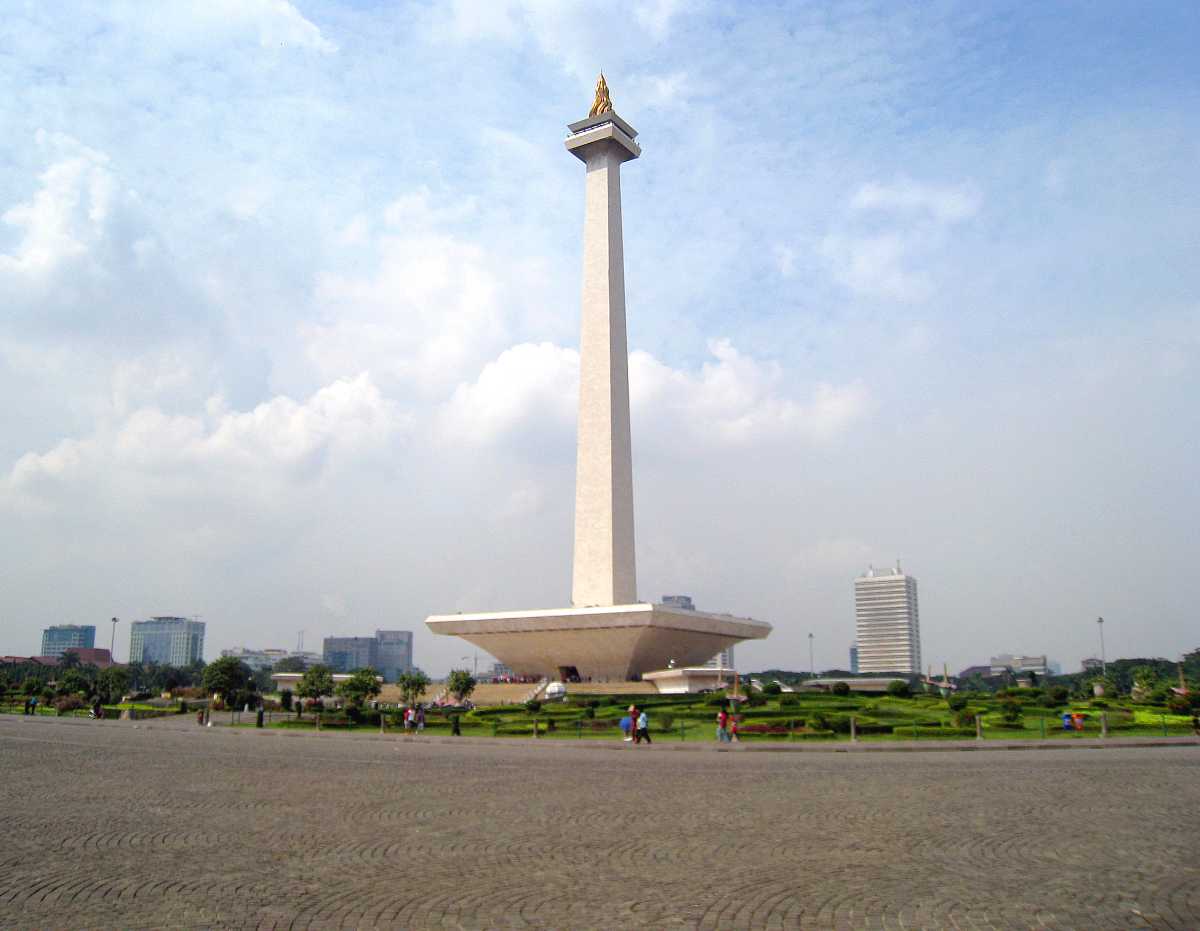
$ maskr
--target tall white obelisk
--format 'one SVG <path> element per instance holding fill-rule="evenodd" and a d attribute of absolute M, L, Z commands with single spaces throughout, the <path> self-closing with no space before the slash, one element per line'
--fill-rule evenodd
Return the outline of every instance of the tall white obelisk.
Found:
<path fill-rule="evenodd" d="M 624 681 L 639 675 L 677 677 L 735 643 L 769 636 L 771 625 L 757 620 L 638 601 L 636 586 L 629 395 L 623 261 L 620 165 L 640 156 L 635 130 L 613 111 L 607 86 L 602 74 L 589 118 L 570 124 L 566 148 L 586 164 L 583 263 L 580 391 L 572 606 L 565 608 L 430 615 L 425 622 L 434 634 L 460 637 L 512 667 L 519 674 L 573 681 Z"/>
<path fill-rule="evenodd" d="M 568 125 L 572 135 L 565 142 L 567 149 L 586 164 L 577 468 L 572 603 L 576 607 L 623 605 L 637 602 L 625 298 L 624 289 L 620 165 L 641 155 L 634 129 L 613 111 L 604 75 L 600 76 L 590 117 Z"/>

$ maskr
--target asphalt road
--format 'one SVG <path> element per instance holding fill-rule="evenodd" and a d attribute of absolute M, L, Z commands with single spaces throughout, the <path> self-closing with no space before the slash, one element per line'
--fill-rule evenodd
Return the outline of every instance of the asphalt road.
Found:
<path fill-rule="evenodd" d="M 197 727 L 187 719 L 132 723 L 0 717 L 0 928 L 567 928 L 1064 929 L 1200 928 L 1200 747 L 970 753 L 720 753 L 653 747 L 596 748 L 542 742 L 320 736 Z"/>

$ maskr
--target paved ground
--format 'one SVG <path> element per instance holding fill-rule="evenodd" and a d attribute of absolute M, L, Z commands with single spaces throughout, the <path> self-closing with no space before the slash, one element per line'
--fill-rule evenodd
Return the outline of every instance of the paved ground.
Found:
<path fill-rule="evenodd" d="M 660 748 L 585 748 L 513 740 L 502 744 L 201 729 L 181 719 L 134 723 L 0 717 L 0 926 L 30 928 L 611 928 L 1200 929 L 1200 748 L 855 754 L 678 752 Z"/>

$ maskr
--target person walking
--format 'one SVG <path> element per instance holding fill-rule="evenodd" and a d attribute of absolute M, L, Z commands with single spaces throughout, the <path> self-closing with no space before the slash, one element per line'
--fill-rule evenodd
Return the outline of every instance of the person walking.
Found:
<path fill-rule="evenodd" d="M 627 714 L 620 719 L 619 725 L 623 735 L 623 741 L 626 742 L 633 740 L 632 731 L 633 723 L 629 715 Z"/>
<path fill-rule="evenodd" d="M 716 718 L 716 737 L 719 742 L 725 742 L 728 738 L 728 734 L 726 729 L 728 720 L 726 711 L 723 707 L 719 709 Z"/>
<path fill-rule="evenodd" d="M 648 726 L 648 718 L 645 710 L 642 710 L 637 720 L 637 732 L 638 742 L 643 740 L 648 744 L 652 743 L 649 733 Z"/>
<path fill-rule="evenodd" d="M 738 724 L 736 714 L 730 714 L 728 726 L 729 738 L 729 742 L 737 742 L 738 740 L 737 732 Z"/>
<path fill-rule="evenodd" d="M 423 705 L 418 705 L 415 715 L 415 719 L 416 729 L 418 733 L 423 732 L 425 724 L 425 711 Z"/>
<path fill-rule="evenodd" d="M 629 723 L 629 739 L 636 744 L 638 741 L 637 731 L 638 711 L 636 705 L 630 705 L 628 709 Z"/>

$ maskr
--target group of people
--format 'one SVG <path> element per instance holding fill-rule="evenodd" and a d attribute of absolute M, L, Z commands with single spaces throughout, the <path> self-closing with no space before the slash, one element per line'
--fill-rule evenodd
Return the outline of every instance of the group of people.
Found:
<path fill-rule="evenodd" d="M 406 732 L 423 732 L 425 726 L 426 720 L 425 710 L 422 704 L 414 707 L 410 706 L 405 711 L 403 717 L 404 728 Z"/>
<path fill-rule="evenodd" d="M 723 706 L 718 712 L 716 719 L 716 735 L 718 742 L 735 742 L 738 740 L 737 731 L 738 726 L 736 716 L 729 713 Z"/>
<path fill-rule="evenodd" d="M 644 742 L 648 744 L 652 743 L 648 728 L 648 719 L 645 710 L 639 710 L 635 705 L 631 705 L 626 716 L 621 719 L 620 726 L 624 734 L 623 741 L 637 743 Z"/>

